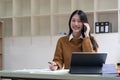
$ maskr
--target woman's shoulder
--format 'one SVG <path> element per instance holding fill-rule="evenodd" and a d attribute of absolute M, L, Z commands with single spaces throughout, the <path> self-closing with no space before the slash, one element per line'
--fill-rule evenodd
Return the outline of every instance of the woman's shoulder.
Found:
<path fill-rule="evenodd" d="M 67 40 L 68 42 L 69 38 L 69 35 L 66 35 L 61 37 L 60 36 L 59 41 L 66 41 Z"/>

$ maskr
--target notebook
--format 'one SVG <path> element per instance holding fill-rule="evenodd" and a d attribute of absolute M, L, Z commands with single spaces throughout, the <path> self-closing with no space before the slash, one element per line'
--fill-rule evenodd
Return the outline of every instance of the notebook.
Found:
<path fill-rule="evenodd" d="M 102 73 L 102 69 L 103 63 L 104 65 L 106 60 L 107 54 L 108 53 L 101 53 L 95 52 L 97 53 L 93 52 L 95 53 L 89 52 L 73 52 L 72 54 L 70 66 L 70 70 L 69 73 L 74 74 L 101 74 Z"/>

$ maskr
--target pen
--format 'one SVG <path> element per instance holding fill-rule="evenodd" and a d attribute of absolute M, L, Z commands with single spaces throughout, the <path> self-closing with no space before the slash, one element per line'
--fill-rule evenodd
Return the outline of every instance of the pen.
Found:
<path fill-rule="evenodd" d="M 50 64 L 52 64 L 52 62 L 47 62 Z M 58 65 L 53 65 L 56 66 Z"/>

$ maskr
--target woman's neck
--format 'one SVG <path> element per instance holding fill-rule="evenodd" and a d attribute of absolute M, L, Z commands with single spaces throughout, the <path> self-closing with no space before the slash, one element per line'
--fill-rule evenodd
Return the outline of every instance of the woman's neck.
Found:
<path fill-rule="evenodd" d="M 81 32 L 79 33 L 73 33 L 73 37 L 76 38 L 80 38 Z"/>

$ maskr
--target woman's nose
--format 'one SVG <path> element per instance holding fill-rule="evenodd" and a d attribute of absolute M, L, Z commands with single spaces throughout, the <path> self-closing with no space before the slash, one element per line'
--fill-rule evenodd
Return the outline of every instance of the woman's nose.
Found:
<path fill-rule="evenodd" d="M 78 22 L 76 20 L 75 25 L 78 25 Z"/>

